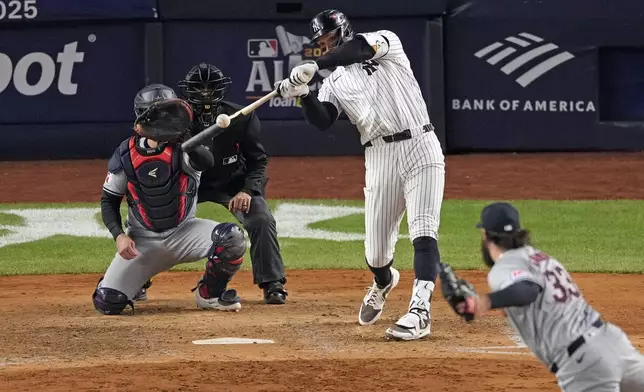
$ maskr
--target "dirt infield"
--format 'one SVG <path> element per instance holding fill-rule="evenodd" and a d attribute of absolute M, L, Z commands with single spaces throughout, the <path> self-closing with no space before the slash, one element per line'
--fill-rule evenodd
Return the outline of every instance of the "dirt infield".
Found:
<path fill-rule="evenodd" d="M 424 341 L 404 343 L 384 341 L 384 329 L 406 310 L 413 275 L 405 271 L 400 285 L 389 298 L 383 318 L 373 327 L 360 327 L 357 323 L 357 308 L 371 277 L 366 271 L 294 271 L 288 273 L 289 303 L 285 306 L 265 306 L 248 273 L 241 273 L 232 280 L 243 299 L 241 312 L 228 314 L 195 310 L 191 291 L 200 273 L 165 273 L 156 278 L 147 302 L 137 304 L 134 316 L 106 317 L 94 313 L 90 297 L 98 275 L 13 276 L 0 278 L 0 327 L 0 391 L 353 391 L 408 391 L 413 390 L 448 391 L 558 391 L 554 377 L 516 342 L 498 312 L 469 326 L 453 315 L 442 298 L 433 300 L 433 333 Z M 546 155 L 480 155 L 448 157 L 446 197 L 476 199 L 591 199 L 644 198 L 644 154 L 550 154 Z M 105 174 L 105 161 L 77 162 L 0 163 L 0 202 L 24 202 L 97 201 Z M 283 158 L 271 160 L 269 198 L 361 198 L 364 170 L 362 158 Z M 634 275 L 573 274 L 588 300 L 610 320 L 623 328 L 641 350 L 644 346 L 644 318 L 635 310 L 644 308 L 640 294 L 643 277 Z M 270 339 L 274 344 L 232 345 L 194 345 L 192 340 L 222 337 Z M 483 292 L 486 286 L 483 273 L 473 272 L 464 274 Z"/>
<path fill-rule="evenodd" d="M 554 153 L 550 154 L 499 154 L 447 156 L 445 198 L 472 199 L 614 199 L 623 198 L 644 199 L 644 153 L 611 154 L 607 153 L 584 153 L 570 154 Z M 0 162 L 0 203 L 25 202 L 99 201 L 101 188 L 106 175 L 106 160 L 87 161 L 7 162 Z M 364 159 L 359 157 L 306 158 L 292 157 L 271 158 L 268 168 L 269 181 L 267 193 L 269 198 L 363 199 L 364 173 Z"/>
<path fill-rule="evenodd" d="M 405 391 L 413 390 L 454 391 L 557 391 L 554 379 L 543 366 L 510 339 L 504 319 L 497 313 L 468 326 L 453 314 L 442 299 L 433 302 L 433 334 L 420 342 L 389 342 L 384 339 L 384 329 L 406 310 L 413 277 L 411 272 L 404 272 L 399 287 L 392 292 L 382 319 L 375 326 L 359 327 L 356 318 L 364 287 L 370 278 L 366 271 L 295 271 L 289 274 L 290 302 L 285 306 L 271 306 L 262 304 L 260 291 L 250 284 L 252 277 L 247 273 L 240 273 L 233 281 L 244 299 L 240 313 L 222 313 L 196 310 L 189 290 L 199 277 L 199 273 L 165 273 L 156 278 L 147 302 L 137 304 L 135 316 L 108 317 L 96 315 L 90 301 L 91 290 L 98 276 L 43 276 L 8 277 L 0 279 L 0 311 L 3 317 L 0 362 L 0 389 L 7 391 L 47 390 L 51 392 L 88 391 Z M 577 274 L 575 278 L 590 300 L 610 320 L 623 327 L 641 348 L 644 344 L 644 318 L 628 310 L 641 309 L 641 279 L 631 276 Z M 237 337 L 274 340 L 274 344 L 236 345 L 194 345 L 191 341 L 220 337 Z M 485 286 L 483 273 L 465 273 L 479 289 Z M 616 307 L 613 292 L 619 288 L 620 307 Z M 501 347 L 487 350 L 496 353 L 483 354 L 483 347 Z"/>

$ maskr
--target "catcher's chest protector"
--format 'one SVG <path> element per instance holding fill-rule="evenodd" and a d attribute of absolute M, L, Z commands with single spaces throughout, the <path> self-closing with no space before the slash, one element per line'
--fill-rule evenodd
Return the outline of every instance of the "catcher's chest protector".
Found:
<path fill-rule="evenodd" d="M 136 149 L 135 138 L 131 138 L 128 145 L 128 150 L 121 153 L 122 166 L 128 178 L 127 195 L 128 205 L 136 219 L 145 227 L 152 231 L 159 232 L 174 228 L 180 224 L 185 218 L 196 194 L 196 181 L 182 171 L 182 153 L 180 148 L 168 145 L 157 155 L 143 155 Z"/>

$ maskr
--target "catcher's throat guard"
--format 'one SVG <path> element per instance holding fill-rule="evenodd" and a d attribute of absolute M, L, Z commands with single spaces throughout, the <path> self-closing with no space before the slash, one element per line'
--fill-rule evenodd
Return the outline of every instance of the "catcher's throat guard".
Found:
<path fill-rule="evenodd" d="M 136 117 L 134 124 L 135 131 L 142 136 L 161 143 L 166 142 L 174 143 L 182 141 L 188 131 L 193 118 L 193 112 L 189 104 L 182 100 L 177 98 L 172 98 L 156 102 Z"/>

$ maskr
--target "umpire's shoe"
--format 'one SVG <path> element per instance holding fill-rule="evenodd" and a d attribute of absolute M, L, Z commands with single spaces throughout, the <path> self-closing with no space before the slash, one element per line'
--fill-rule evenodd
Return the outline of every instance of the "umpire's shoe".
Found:
<path fill-rule="evenodd" d="M 271 282 L 265 283 L 262 286 L 264 294 L 264 299 L 266 304 L 285 304 L 286 300 L 287 293 L 283 286 L 282 282 L 278 281 Z"/>
<path fill-rule="evenodd" d="M 219 297 L 207 298 L 200 293 L 202 284 L 200 283 L 194 291 L 196 299 L 196 304 L 198 308 L 205 309 L 212 309 L 222 311 L 239 311 L 241 307 L 240 299 L 237 295 L 236 289 L 226 289 Z"/>
<path fill-rule="evenodd" d="M 380 317 L 387 297 L 393 288 L 394 288 L 398 285 L 400 277 L 400 273 L 395 269 L 391 267 L 391 272 L 392 280 L 387 286 L 381 287 L 374 281 L 364 298 L 359 313 L 359 325 L 370 325 L 375 323 Z"/>

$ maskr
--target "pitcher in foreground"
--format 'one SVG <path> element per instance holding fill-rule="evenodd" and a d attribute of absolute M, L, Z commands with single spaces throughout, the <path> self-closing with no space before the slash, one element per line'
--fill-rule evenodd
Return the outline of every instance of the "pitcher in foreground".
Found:
<path fill-rule="evenodd" d="M 508 203 L 494 203 L 484 208 L 478 228 L 482 231 L 481 252 L 486 265 L 491 268 L 487 278 L 491 293 L 483 296 L 476 295 L 472 286 L 456 276 L 449 265 L 443 263 L 443 270 L 440 275 L 443 294 L 457 314 L 469 321 L 481 316 L 492 309 L 502 308 L 509 322 L 540 361 L 554 373 L 562 390 L 566 392 L 589 391 L 606 391 L 639 392 L 644 390 L 644 357 L 634 348 L 626 334 L 618 327 L 602 319 L 599 313 L 586 302 L 577 286 L 561 263 L 547 254 L 530 245 L 528 232 L 521 228 L 518 211 Z"/>
<path fill-rule="evenodd" d="M 116 241 L 117 252 L 105 275 L 100 280 L 92 296 L 95 309 L 106 315 L 120 314 L 129 304 L 133 309 L 137 294 L 152 277 L 181 263 L 192 262 L 207 258 L 206 271 L 194 290 L 198 308 L 238 311 L 241 306 L 236 291 L 227 287 L 228 283 L 240 267 L 246 250 L 246 242 L 243 231 L 235 223 L 217 223 L 196 217 L 197 191 L 201 172 L 213 166 L 213 156 L 203 145 L 190 152 L 182 151 L 180 144 L 187 131 L 193 116 L 190 106 L 178 98 L 173 90 L 165 85 L 156 84 L 145 87 L 137 93 L 133 107 L 137 116 L 134 135 L 122 142 L 109 161 L 101 202 L 102 220 Z M 120 213 L 120 206 L 123 196 L 127 196 L 128 212 L 125 231 L 123 230 Z"/>

